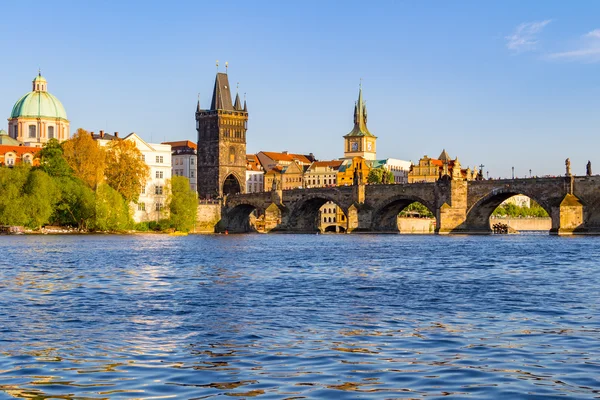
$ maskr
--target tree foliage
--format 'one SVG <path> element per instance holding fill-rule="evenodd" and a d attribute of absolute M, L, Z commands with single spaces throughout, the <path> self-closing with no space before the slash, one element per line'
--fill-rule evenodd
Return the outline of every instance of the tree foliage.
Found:
<path fill-rule="evenodd" d="M 106 152 L 91 136 L 86 130 L 79 128 L 72 138 L 62 144 L 65 159 L 74 172 L 75 176 L 82 180 L 91 188 L 95 190 L 104 179 Z"/>
<path fill-rule="evenodd" d="M 85 230 L 92 224 L 95 216 L 95 193 L 81 180 L 75 177 L 62 177 L 57 179 L 57 183 L 61 193 L 61 200 L 57 205 L 55 211 L 55 221 L 61 225 L 71 226 L 75 226 L 80 230 Z"/>
<path fill-rule="evenodd" d="M 101 231 L 121 231 L 129 228 L 132 224 L 128 203 L 115 189 L 106 184 L 100 184 L 97 189 L 95 203 L 95 218 L 92 224 L 93 229 Z"/>
<path fill-rule="evenodd" d="M 434 218 L 433 214 L 426 206 L 421 203 L 417 202 L 413 202 L 406 207 L 400 212 L 400 216 L 408 217 L 406 216 L 412 216 L 416 214 L 420 217 L 425 218 Z"/>
<path fill-rule="evenodd" d="M 52 177 L 68 176 L 72 176 L 72 171 L 64 157 L 62 147 L 58 140 L 53 138 L 49 140 L 39 152 L 40 164 L 40 169 Z"/>
<path fill-rule="evenodd" d="M 379 184 L 383 183 L 384 179 L 384 174 L 387 179 L 386 183 L 394 183 L 394 176 L 392 172 L 387 170 L 383 168 L 378 168 L 376 169 L 371 169 L 367 177 L 367 182 L 371 184 Z"/>
<path fill-rule="evenodd" d="M 171 180 L 171 193 L 169 201 L 170 218 L 171 224 L 177 231 L 187 232 L 193 229 L 195 225 L 198 202 L 196 193 L 190 189 L 189 181 L 186 177 L 180 176 L 174 176 Z"/>
<path fill-rule="evenodd" d="M 142 154 L 136 146 L 135 142 L 127 140 L 114 140 L 109 143 L 106 154 L 106 168 L 105 172 L 106 182 L 119 193 L 129 202 L 137 202 L 140 192 L 141 187 L 145 185 L 150 170 L 142 158 Z"/>
<path fill-rule="evenodd" d="M 26 225 L 32 228 L 39 228 L 48 223 L 53 214 L 55 205 L 60 201 L 60 192 L 54 180 L 47 174 L 41 170 L 32 170 L 29 174 L 26 182 L 23 188 L 23 195 L 24 206 L 27 217 Z"/>
<path fill-rule="evenodd" d="M 532 217 L 549 217 L 549 215 L 544 208 L 537 203 L 531 200 L 531 207 L 523 207 L 516 205 L 513 203 L 507 203 L 498 207 L 493 211 L 492 215 L 499 217 L 511 217 L 515 218 Z"/>
<path fill-rule="evenodd" d="M 27 217 L 24 207 L 23 188 L 27 180 L 30 169 L 28 166 L 18 166 L 13 168 L 4 167 L 0 167 L 0 225 L 10 225 L 21 226 L 26 225 Z"/>

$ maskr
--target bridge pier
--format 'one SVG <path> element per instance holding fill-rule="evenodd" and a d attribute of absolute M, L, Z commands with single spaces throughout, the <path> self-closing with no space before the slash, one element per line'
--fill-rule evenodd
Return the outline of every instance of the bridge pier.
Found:
<path fill-rule="evenodd" d="M 436 233 L 440 234 L 459 233 L 470 233 L 465 225 L 467 217 L 467 190 L 468 186 L 467 181 L 449 180 L 444 182 L 440 181 L 436 189 L 438 196 L 438 201 L 439 207 L 436 211 Z"/>
<path fill-rule="evenodd" d="M 575 234 L 579 231 L 584 231 L 583 227 L 584 221 L 584 207 L 580 200 L 572 194 L 566 194 L 559 206 L 553 207 L 551 211 L 552 225 L 551 234 L 560 235 L 571 235 Z"/>

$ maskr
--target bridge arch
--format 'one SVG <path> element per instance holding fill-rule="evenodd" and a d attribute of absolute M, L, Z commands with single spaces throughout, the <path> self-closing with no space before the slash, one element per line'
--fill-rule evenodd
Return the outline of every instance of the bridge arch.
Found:
<path fill-rule="evenodd" d="M 464 230 L 471 232 L 476 232 L 489 233 L 492 231 L 490 227 L 490 218 L 498 206 L 511 197 L 518 195 L 523 195 L 528 197 L 538 203 L 552 219 L 552 212 L 553 204 L 543 197 L 532 191 L 522 187 L 517 188 L 508 186 L 506 187 L 496 187 L 479 199 L 472 205 L 468 208 L 464 225 Z M 552 225 L 554 226 L 554 220 Z"/>
<path fill-rule="evenodd" d="M 261 205 L 254 204 L 251 202 L 244 202 L 232 206 L 226 209 L 225 228 L 228 232 L 237 233 L 254 232 L 261 231 L 261 218 L 264 219 L 265 211 Z"/>
<path fill-rule="evenodd" d="M 320 230 L 324 230 L 327 225 L 334 221 L 334 216 L 325 217 L 325 222 L 321 221 L 322 207 L 331 202 L 336 207 L 324 207 L 328 209 L 335 208 L 339 208 L 343 215 L 340 219 L 335 219 L 335 223 L 347 230 L 348 212 L 348 206 L 344 204 L 340 199 L 339 193 L 335 190 L 330 190 L 331 193 L 320 191 L 316 193 L 308 193 L 300 199 L 295 202 L 289 214 L 288 225 L 290 230 L 300 232 L 316 232 Z"/>
<path fill-rule="evenodd" d="M 435 217 L 436 211 L 435 205 L 424 199 L 418 196 L 404 194 L 400 194 L 386 199 L 378 204 L 374 210 L 372 215 L 371 230 L 382 232 L 399 232 L 398 219 L 400 212 L 413 203 L 419 203 L 426 207 Z"/>

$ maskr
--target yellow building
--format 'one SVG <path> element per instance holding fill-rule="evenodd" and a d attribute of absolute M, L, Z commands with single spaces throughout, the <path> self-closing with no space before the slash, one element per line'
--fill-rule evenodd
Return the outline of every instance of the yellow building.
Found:
<path fill-rule="evenodd" d="M 355 170 L 361 183 L 366 184 L 368 175 L 371 169 L 371 162 L 367 160 L 362 157 L 354 157 L 351 159 L 344 160 L 338 170 L 337 182 L 338 186 L 348 186 L 353 184 L 354 180 Z"/>
<path fill-rule="evenodd" d="M 468 168 L 462 169 L 458 158 L 452 160 L 444 148 L 438 159 L 429 158 L 427 155 L 420 159 L 418 164 L 412 166 L 408 176 L 408 183 L 435 182 L 444 176 L 448 176 L 450 179 L 461 180 L 475 180 L 478 174 L 476 168 L 472 170 Z"/>

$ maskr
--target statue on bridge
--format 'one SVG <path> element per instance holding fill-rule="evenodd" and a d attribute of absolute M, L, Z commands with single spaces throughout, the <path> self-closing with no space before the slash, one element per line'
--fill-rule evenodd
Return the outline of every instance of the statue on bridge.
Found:
<path fill-rule="evenodd" d="M 571 176 L 571 165 L 570 160 L 568 157 L 565 161 L 566 172 L 566 176 Z"/>
<path fill-rule="evenodd" d="M 588 176 L 592 176 L 592 172 L 591 161 L 588 160 L 586 167 L 586 175 Z"/>

